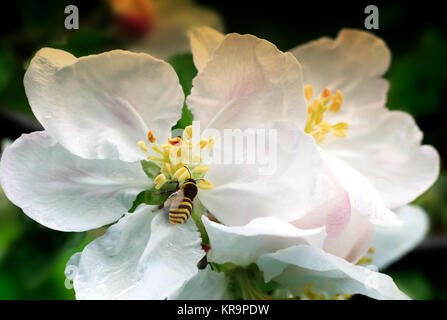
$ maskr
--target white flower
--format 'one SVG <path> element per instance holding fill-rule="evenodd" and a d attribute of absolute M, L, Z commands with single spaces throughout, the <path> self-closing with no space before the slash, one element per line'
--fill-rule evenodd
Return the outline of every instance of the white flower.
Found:
<path fill-rule="evenodd" d="M 128 49 L 132 51 L 147 53 L 161 59 L 166 59 L 172 55 L 190 52 L 187 34 L 188 30 L 199 26 L 206 25 L 221 31 L 223 30 L 223 23 L 221 18 L 218 13 L 211 9 L 197 4 L 192 0 L 108 0 L 112 10 L 116 16 L 123 29 L 132 35 L 142 37 Z"/>
<path fill-rule="evenodd" d="M 388 68 L 390 61 L 390 53 L 384 42 L 368 32 L 352 30 L 342 30 L 336 40 L 325 37 L 290 50 L 301 65 L 305 96 L 303 100 L 295 101 L 286 113 L 277 112 L 272 114 L 271 120 L 289 119 L 295 121 L 297 125 L 313 136 L 325 153 L 324 157 L 345 189 L 357 189 L 355 181 L 349 181 L 349 175 L 344 175 L 346 170 L 359 171 L 378 192 L 388 208 L 394 209 L 409 203 L 431 186 L 439 175 L 439 155 L 433 147 L 425 145 L 421 146 L 422 134 L 411 116 L 401 111 L 389 111 L 385 106 L 388 83 L 382 76 Z M 221 55 L 223 41 L 233 35 L 224 36 L 217 31 L 207 27 L 194 29 L 190 34 L 191 49 L 194 55 L 194 62 L 199 71 L 205 68 L 212 69 L 207 64 L 214 55 Z M 200 109 L 195 112 L 205 112 Z"/>
<path fill-rule="evenodd" d="M 46 131 L 24 135 L 5 150 L 0 163 L 0 181 L 9 199 L 24 210 L 27 215 L 45 226 L 61 231 L 84 231 L 119 221 L 108 229 L 107 233 L 87 246 L 81 255 L 75 255 L 68 265 L 79 271 L 73 277 L 77 298 L 159 298 L 174 297 L 194 286 L 194 281 L 214 281 L 215 276 L 199 276 L 196 264 L 205 253 L 200 247 L 201 239 L 192 219 L 178 227 L 170 225 L 166 214 L 152 212 L 154 206 L 141 205 L 136 212 L 123 215 L 130 209 L 137 194 L 154 186 L 160 187 L 170 179 L 185 180 L 185 168 L 177 163 L 177 151 L 172 155 L 172 150 L 183 152 L 182 146 L 189 143 L 190 128 L 184 132 L 183 141 L 169 140 L 170 130 L 180 115 L 184 97 L 174 70 L 166 63 L 145 54 L 136 54 L 120 50 L 79 58 L 60 50 L 42 49 L 33 58 L 25 76 L 25 90 L 34 113 Z M 240 164 L 190 167 L 192 174 L 207 175 L 198 198 L 219 220 L 229 225 L 241 225 L 259 217 L 274 215 L 286 221 L 296 220 L 318 206 L 329 206 L 338 198 L 312 138 L 284 121 L 270 125 L 276 129 L 281 142 L 278 146 L 278 167 L 273 175 L 259 175 L 259 166 Z M 270 112 L 269 103 L 274 101 L 278 107 L 287 110 L 293 100 L 302 96 L 299 67 L 292 55 L 282 53 L 268 42 L 242 37 L 237 41 L 248 44 L 246 57 L 275 60 L 266 65 L 256 63 L 250 66 L 259 76 L 259 82 L 249 83 L 252 101 L 246 100 L 246 111 L 252 114 L 260 110 Z M 218 133 L 227 128 L 261 127 L 265 124 L 258 119 L 237 127 L 240 116 L 234 109 L 230 108 L 213 117 L 213 128 Z M 140 163 L 149 155 L 149 159 L 160 162 L 162 173 L 152 181 L 146 175 Z M 192 94 L 190 104 L 201 103 L 201 97 Z M 326 235 L 322 227 L 312 232 L 322 238 Z M 196 120 L 208 125 L 208 118 L 197 116 Z M 284 196 L 284 190 L 301 196 L 297 197 Z M 292 172 L 300 174 L 300 183 L 296 183 Z M 156 141 L 170 141 L 157 148 Z M 195 84 L 196 91 L 208 90 Z M 150 151 L 145 140 L 153 144 Z M 212 144 L 208 138 L 205 144 Z"/>
<path fill-rule="evenodd" d="M 368 282 L 372 271 L 360 266 L 351 266 L 365 255 L 373 240 L 375 228 L 395 226 L 387 230 L 398 235 L 405 227 L 400 224 L 390 209 L 406 204 L 428 188 L 436 179 L 439 169 L 439 157 L 435 149 L 430 146 L 420 146 L 421 134 L 411 117 L 400 112 L 390 112 L 384 106 L 384 94 L 387 87 L 386 81 L 380 78 L 388 66 L 389 53 L 382 41 L 365 32 L 343 31 L 336 41 L 325 39 L 313 54 L 309 48 L 308 54 L 298 60 L 303 66 L 303 80 L 299 86 L 305 96 L 286 101 L 288 109 L 277 109 L 275 100 L 268 101 L 270 111 L 245 109 L 251 102 L 255 104 L 258 98 L 257 92 L 247 84 L 262 82 L 262 74 L 249 67 L 254 63 L 273 68 L 275 59 L 259 54 L 254 58 L 245 56 L 250 37 L 235 34 L 223 35 L 211 28 L 201 27 L 190 32 L 191 49 L 198 72 L 191 95 L 187 101 L 195 116 L 215 123 L 213 115 L 229 109 L 242 115 L 235 125 L 241 127 L 250 124 L 285 119 L 295 121 L 297 127 L 312 136 L 319 145 L 323 159 L 335 184 L 340 183 L 339 195 L 345 195 L 348 205 L 338 197 L 331 204 L 331 208 L 323 206 L 290 223 L 302 230 L 325 226 L 328 233 L 322 246 L 325 253 L 317 248 L 295 249 L 306 253 L 316 249 L 312 255 L 323 264 L 341 261 L 337 256 L 347 261 L 333 264 L 334 270 L 339 268 L 344 275 L 339 282 L 341 293 L 362 293 L 378 298 L 400 298 L 405 297 L 396 288 L 389 277 L 373 273 L 377 286 L 371 286 Z M 232 262 L 241 265 L 256 261 L 266 274 L 266 280 L 278 277 L 281 272 L 269 278 L 267 268 L 270 264 L 261 263 L 262 257 L 283 248 L 293 251 L 294 245 L 301 245 L 292 231 L 288 237 L 283 233 L 289 226 L 279 226 L 267 220 L 263 227 L 261 220 L 253 221 L 242 227 L 230 228 L 203 220 L 212 244 L 208 259 L 219 263 Z M 259 45 L 263 41 L 250 39 L 259 52 L 268 52 Z M 323 93 L 317 102 L 312 100 L 314 91 Z M 386 134 L 380 134 L 380 124 L 386 124 Z M 373 113 L 380 123 L 369 123 Z M 406 239 L 408 248 L 415 244 L 413 240 Z M 399 118 L 407 124 L 403 128 L 399 127 Z M 329 117 L 315 121 L 329 111 Z M 270 81 L 263 86 L 275 85 L 276 81 Z M 333 292 L 328 290 L 324 294 L 329 298 Z M 242 247 L 245 254 L 233 250 Z M 386 178 L 390 180 L 386 183 L 377 183 Z M 300 290 L 304 289 L 306 283 L 300 283 Z M 288 86 L 283 89 L 292 91 L 294 87 Z M 359 160 L 354 163 L 347 155 Z M 311 82 L 313 87 L 302 85 Z M 402 251 L 396 248 L 394 255 Z M 331 224 L 337 227 L 332 232 Z M 237 40 L 246 37 L 245 41 Z"/>

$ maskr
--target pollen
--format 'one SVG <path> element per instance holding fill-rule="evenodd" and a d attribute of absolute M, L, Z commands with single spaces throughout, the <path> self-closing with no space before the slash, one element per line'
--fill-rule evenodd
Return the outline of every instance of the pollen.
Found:
<path fill-rule="evenodd" d="M 312 135 L 317 143 L 322 143 L 327 141 L 327 136 L 331 134 L 333 137 L 342 138 L 347 136 L 349 125 L 347 122 L 340 122 L 335 124 L 325 121 L 325 116 L 331 113 L 335 113 L 339 112 L 344 100 L 342 92 L 337 89 L 334 95 L 329 89 L 325 88 L 319 97 L 312 100 L 311 99 L 313 95 L 313 87 L 307 84 L 304 88 L 304 94 L 307 101 L 308 101 L 307 120 L 304 131 L 307 133 Z"/>
<path fill-rule="evenodd" d="M 197 180 L 197 186 L 208 191 L 213 188 L 213 184 L 209 181 L 205 180 L 206 173 L 210 170 L 209 166 L 203 164 L 202 154 L 208 152 L 213 149 L 215 141 L 213 137 L 202 139 L 197 142 L 192 142 L 193 127 L 188 125 L 182 133 L 182 137 L 170 138 L 165 142 L 160 145 L 155 144 L 156 138 L 152 130 L 148 132 L 147 137 L 148 141 L 138 141 L 137 144 L 142 151 L 148 153 L 147 158 L 157 164 L 160 168 L 160 174 L 155 177 L 153 181 L 156 189 L 160 189 L 165 183 L 175 181 L 181 183 L 190 178 Z M 149 148 L 147 144 L 148 142 L 152 144 Z"/>
<path fill-rule="evenodd" d="M 148 141 L 151 143 L 155 143 L 157 141 L 156 137 L 151 129 L 148 133 Z"/>
<path fill-rule="evenodd" d="M 182 141 L 180 137 L 175 137 L 177 138 L 170 138 L 168 139 L 168 143 L 174 146 L 180 144 Z"/>

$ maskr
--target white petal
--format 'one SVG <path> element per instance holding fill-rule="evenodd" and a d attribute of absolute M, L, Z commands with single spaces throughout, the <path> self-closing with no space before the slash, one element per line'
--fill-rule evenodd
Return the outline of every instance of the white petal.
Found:
<path fill-rule="evenodd" d="M 220 273 L 213 271 L 209 264 L 205 269 L 201 270 L 182 287 L 175 294 L 170 297 L 170 299 L 181 300 L 221 300 L 227 298 L 227 284 L 224 273 Z"/>
<path fill-rule="evenodd" d="M 320 249 L 307 246 L 295 246 L 269 254 L 265 254 L 260 257 L 258 264 L 264 272 L 265 281 L 275 280 L 286 287 L 296 296 L 301 294 L 304 287 L 311 284 L 310 291 L 320 294 L 324 294 L 328 299 L 338 294 L 362 294 L 377 299 L 408 299 L 408 297 L 400 291 L 389 276 L 376 272 L 364 267 L 354 265 L 340 258 L 324 252 Z"/>
<path fill-rule="evenodd" d="M 351 204 L 351 208 L 355 210 L 374 224 L 382 226 L 392 226 L 399 225 L 400 222 L 394 213 L 385 206 L 385 204 L 378 193 L 365 177 L 342 160 L 332 156 L 322 150 L 323 158 L 326 162 L 341 184 L 344 189 L 348 192 Z"/>
<path fill-rule="evenodd" d="M 275 217 L 259 218 L 253 220 L 246 225 L 237 227 L 230 227 L 210 221 L 203 215 L 202 220 L 210 240 L 211 249 L 208 253 L 207 260 L 221 264 L 229 262 L 242 266 L 245 266 L 258 260 L 259 256 L 265 253 L 269 253 L 292 246 L 302 244 L 307 244 L 321 248 L 326 235 L 324 227 L 306 230 L 299 229 L 288 223 Z"/>
<path fill-rule="evenodd" d="M 265 165 L 257 159 L 255 164 L 250 164 L 246 162 L 242 164 L 232 163 L 213 164 L 205 177 L 214 184 L 213 190 L 200 190 L 198 197 L 209 211 L 220 221 L 228 226 L 243 225 L 257 217 L 268 217 L 272 215 L 287 221 L 295 220 L 305 215 L 312 210 L 333 199 L 335 187 L 331 179 L 327 176 L 323 161 L 312 137 L 306 134 L 292 123 L 282 122 L 275 122 L 267 133 L 266 142 L 271 153 L 266 157 L 267 161 Z M 276 135 L 277 139 L 269 140 Z M 224 149 L 224 153 L 232 150 Z"/>
<path fill-rule="evenodd" d="M 193 55 L 194 63 L 198 71 L 202 71 L 205 66 L 211 58 L 214 52 L 222 42 L 225 36 L 221 33 L 216 30 L 206 26 L 202 26 L 194 29 L 189 32 L 189 36 L 191 49 Z"/>
<path fill-rule="evenodd" d="M 421 146 L 422 134 L 414 120 L 409 114 L 399 111 L 390 111 L 384 108 L 380 110 L 373 108 L 362 108 L 351 113 L 342 121 L 346 121 L 350 124 L 347 137 L 336 139 L 321 146 L 325 151 L 345 161 L 364 175 L 379 192 L 386 205 L 390 208 L 395 208 L 409 203 L 429 188 L 436 180 L 439 174 L 440 166 L 440 161 L 438 153 L 433 147 L 426 145 Z"/>
<path fill-rule="evenodd" d="M 166 213 L 152 213 L 153 206 L 142 205 L 133 214 L 127 214 L 114 225 L 109 228 L 106 234 L 89 244 L 84 250 L 79 261 L 79 269 L 74 279 L 74 286 L 77 299 L 164 299 L 173 294 L 187 281 L 196 275 L 198 270 L 197 263 L 203 257 L 204 253 L 200 246 L 201 240 L 199 232 L 191 219 L 187 223 L 175 227 L 169 224 Z"/>
<path fill-rule="evenodd" d="M 427 215 L 422 208 L 414 206 L 406 206 L 395 210 L 399 218 L 403 223 L 401 226 L 397 227 L 383 228 L 377 227 L 375 231 L 373 246 L 375 252 L 372 256 L 374 265 L 381 269 L 385 268 L 389 265 L 398 260 L 415 247 L 422 241 L 428 230 L 428 224 L 429 224 Z"/>
<path fill-rule="evenodd" d="M 154 5 L 157 16 L 155 26 L 144 39 L 132 47 L 130 51 L 146 52 L 156 57 L 164 60 L 175 54 L 180 54 L 190 52 L 190 47 L 188 39 L 187 32 L 192 29 L 201 26 L 208 26 L 219 30 L 223 30 L 223 24 L 222 19 L 217 12 L 211 9 L 199 6 L 195 1 L 187 1 L 183 0 L 177 1 L 173 0 L 167 1 L 162 0 L 160 1 L 152 1 Z"/>
<path fill-rule="evenodd" d="M 389 67 L 391 55 L 389 50 L 383 41 L 371 33 L 365 31 L 345 29 L 338 34 L 336 40 L 325 37 L 300 46 L 291 51 L 302 65 L 304 84 L 311 84 L 314 88 L 314 94 L 319 95 L 325 87 L 331 90 L 341 89 L 345 98 L 340 113 L 343 113 L 351 108 L 358 108 L 375 106 L 380 107 L 384 105 L 388 88 L 388 82 L 381 77 Z"/>
<path fill-rule="evenodd" d="M 125 161 L 135 161 L 145 158 L 137 144 L 139 140 L 146 141 L 149 128 L 163 141 L 170 135 L 170 128 L 179 119 L 184 96 L 174 70 L 166 63 L 145 54 L 138 54 L 119 50 L 78 58 L 61 50 L 45 48 L 37 52 L 26 72 L 24 82 L 27 96 L 35 116 L 45 128 L 49 134 L 67 149 L 80 156 L 91 159 L 119 159 Z"/>
<path fill-rule="evenodd" d="M 117 160 L 89 160 L 75 156 L 61 146 L 45 132 L 35 132 L 35 133 L 23 135 L 4 151 L 0 165 L 0 180 L 5 193 L 12 202 L 23 209 L 28 216 L 40 223 L 50 228 L 63 231 L 81 231 L 96 228 L 115 221 L 130 209 L 138 193 L 149 187 L 151 183 L 143 171 L 139 162 L 135 163 L 124 162 Z"/>
<path fill-rule="evenodd" d="M 215 51 L 211 59 L 193 81 L 193 88 L 190 95 L 187 99 L 187 105 L 192 111 L 196 120 L 200 121 L 202 128 L 213 128 L 218 130 L 233 129 L 257 128 L 274 120 L 283 120 L 287 119 L 291 121 L 305 117 L 307 112 L 305 107 L 300 65 L 290 53 L 284 53 L 280 51 L 272 44 L 265 40 L 250 35 L 228 34 Z"/>

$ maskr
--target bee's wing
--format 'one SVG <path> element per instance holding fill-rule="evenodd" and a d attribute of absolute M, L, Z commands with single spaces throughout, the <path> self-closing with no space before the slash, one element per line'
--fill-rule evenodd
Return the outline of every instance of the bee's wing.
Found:
<path fill-rule="evenodd" d="M 185 190 L 181 189 L 179 190 L 171 195 L 170 195 L 166 201 L 166 205 L 169 206 L 169 210 L 173 210 L 178 209 L 182 202 L 184 198 L 184 191 Z"/>

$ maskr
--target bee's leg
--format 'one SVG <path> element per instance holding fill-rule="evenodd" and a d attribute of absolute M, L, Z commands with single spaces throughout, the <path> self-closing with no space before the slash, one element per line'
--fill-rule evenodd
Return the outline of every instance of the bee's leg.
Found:
<path fill-rule="evenodd" d="M 163 203 L 157 207 L 151 211 L 154 212 L 160 210 L 164 208 L 164 203 Z"/>
<path fill-rule="evenodd" d="M 166 191 L 155 192 L 156 195 L 167 194 L 172 193 L 177 191 L 177 189 L 172 189 L 174 190 L 164 190 Z"/>

